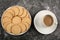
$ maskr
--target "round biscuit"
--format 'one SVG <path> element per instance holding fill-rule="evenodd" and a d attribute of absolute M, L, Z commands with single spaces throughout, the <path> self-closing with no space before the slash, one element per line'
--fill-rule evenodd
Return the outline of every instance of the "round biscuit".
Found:
<path fill-rule="evenodd" d="M 31 27 L 30 26 L 29 24 L 25 22 L 24 25 L 26 26 L 27 30 Z"/>
<path fill-rule="evenodd" d="M 20 17 L 23 13 L 23 9 L 25 9 L 23 7 L 19 6 L 19 10 L 20 8 L 18 16 Z"/>
<path fill-rule="evenodd" d="M 11 8 L 14 12 L 16 17 L 17 14 L 18 16 L 19 10 L 18 6 L 12 6 Z"/>
<path fill-rule="evenodd" d="M 2 22 L 3 24 L 7 22 L 11 22 L 11 19 L 7 17 L 6 17 L 2 19 Z"/>
<path fill-rule="evenodd" d="M 27 15 L 27 11 L 24 7 L 23 12 L 23 14 L 21 16 L 22 18 L 26 16 Z"/>
<path fill-rule="evenodd" d="M 7 33 L 11 33 L 12 23 L 10 24 L 8 24 L 6 28 Z"/>
<path fill-rule="evenodd" d="M 11 20 L 13 16 L 12 15 L 10 12 L 5 12 L 2 17 L 2 18 L 9 17 Z"/>
<path fill-rule="evenodd" d="M 17 25 L 16 25 L 12 27 L 12 33 L 16 35 L 19 34 L 20 34 L 21 30 L 21 28 Z"/>
<path fill-rule="evenodd" d="M 25 32 L 26 30 L 26 28 L 24 24 L 20 23 L 19 25 L 22 30 L 22 32 Z"/>
<path fill-rule="evenodd" d="M 14 10 L 11 9 L 11 8 L 6 10 L 8 11 L 6 12 L 10 12 L 12 15 L 12 16 L 16 15 L 13 13 L 15 13 Z"/>
<path fill-rule="evenodd" d="M 21 18 L 20 18 L 17 16 L 15 16 L 12 20 L 13 25 L 14 24 L 18 24 L 21 23 Z"/>
<path fill-rule="evenodd" d="M 31 19 L 29 18 L 24 18 L 23 17 L 22 22 L 28 22 L 26 23 L 31 24 Z"/>
<path fill-rule="evenodd" d="M 6 30 L 7 25 L 11 23 L 12 22 L 7 22 L 3 24 L 3 28 Z"/>

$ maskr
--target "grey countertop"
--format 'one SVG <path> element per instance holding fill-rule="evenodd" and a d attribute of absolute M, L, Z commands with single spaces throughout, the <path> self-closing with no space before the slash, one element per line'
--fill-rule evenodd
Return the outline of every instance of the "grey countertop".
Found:
<path fill-rule="evenodd" d="M 57 29 L 52 33 L 48 35 L 44 35 L 39 33 L 35 28 L 32 20 L 32 24 L 31 27 L 28 31 L 28 33 L 27 31 L 24 35 L 16 36 L 12 36 L 8 34 L 5 32 L 4 31 L 2 28 L 1 23 L 1 19 L 0 22 L 0 40 L 60 40 L 60 0 L 0 0 L 0 20 L 2 15 L 2 14 L 4 10 L 11 6 L 15 5 L 19 5 L 24 7 L 29 10 L 30 14 L 31 12 L 32 19 L 33 21 L 34 17 L 38 11 L 45 10 L 49 10 L 53 12 L 54 12 L 57 17 L 59 23 Z"/>

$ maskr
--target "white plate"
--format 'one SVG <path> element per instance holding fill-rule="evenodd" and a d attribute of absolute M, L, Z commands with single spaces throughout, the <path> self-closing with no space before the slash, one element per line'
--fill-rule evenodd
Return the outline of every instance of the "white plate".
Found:
<path fill-rule="evenodd" d="M 43 34 L 49 34 L 55 31 L 57 27 L 58 22 L 56 17 L 54 13 L 48 10 L 41 10 L 43 11 L 39 11 L 36 15 L 34 19 L 34 23 L 35 27 L 37 30 L 39 32 Z M 48 27 L 44 24 L 43 19 L 46 15 L 48 15 L 52 16 L 54 22 L 53 23 L 50 27 Z"/>

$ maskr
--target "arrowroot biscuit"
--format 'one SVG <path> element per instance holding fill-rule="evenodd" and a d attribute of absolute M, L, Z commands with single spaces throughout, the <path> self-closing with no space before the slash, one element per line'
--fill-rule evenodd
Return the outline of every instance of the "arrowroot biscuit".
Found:
<path fill-rule="evenodd" d="M 11 33 L 11 29 L 13 25 L 12 23 L 11 23 L 7 25 L 6 30 L 8 33 Z"/>
<path fill-rule="evenodd" d="M 17 7 L 20 9 L 19 12 L 18 16 L 20 17 L 23 13 L 23 10 L 24 8 L 20 6 L 21 7 Z"/>
<path fill-rule="evenodd" d="M 18 24 L 21 23 L 21 18 L 20 18 L 17 16 L 15 16 L 12 20 L 13 25 L 14 24 Z"/>
<path fill-rule="evenodd" d="M 3 28 L 6 30 L 7 25 L 11 23 L 12 22 L 7 22 L 3 24 Z"/>
<path fill-rule="evenodd" d="M 31 23 L 31 19 L 29 18 L 23 18 L 22 21 L 23 22 L 30 24 Z"/>
<path fill-rule="evenodd" d="M 22 13 L 21 17 L 25 17 L 27 14 L 27 12 L 25 8 L 21 11 L 23 11 L 23 15 Z"/>
<path fill-rule="evenodd" d="M 28 31 L 29 27 L 30 29 L 31 21 L 31 17 L 28 11 L 23 7 L 21 6 L 19 6 L 15 5 L 17 6 L 12 6 L 5 10 L 3 13 L 1 20 L 2 26 L 4 30 L 8 33 L 12 35 L 19 35 L 23 34 Z"/>
<path fill-rule="evenodd" d="M 20 31 L 25 32 L 27 28 L 26 27 L 23 23 L 20 23 L 19 26 L 22 30 Z"/>
<path fill-rule="evenodd" d="M 2 19 L 2 22 L 3 24 L 7 22 L 11 22 L 11 19 L 8 17 L 6 17 Z"/>
<path fill-rule="evenodd" d="M 26 23 L 23 23 L 26 27 L 27 30 L 30 28 L 28 23 L 24 22 Z"/>
<path fill-rule="evenodd" d="M 26 18 L 30 18 L 31 20 L 29 13 L 28 15 L 27 13 Z"/>
<path fill-rule="evenodd" d="M 15 12 L 15 16 L 18 15 L 19 11 L 19 10 L 18 6 L 11 6 L 13 7 L 9 8 Z"/>
<path fill-rule="evenodd" d="M 12 30 L 12 33 L 15 34 L 20 34 L 21 30 L 21 29 L 18 25 L 14 25 L 11 30 Z"/>
<path fill-rule="evenodd" d="M 14 10 L 13 10 L 9 8 L 9 9 L 6 10 L 6 12 L 9 12 L 13 15 L 12 16 L 16 15 L 14 14 Z"/>
<path fill-rule="evenodd" d="M 5 12 L 3 18 L 8 17 L 11 19 L 12 19 L 12 14 L 9 12 Z"/>

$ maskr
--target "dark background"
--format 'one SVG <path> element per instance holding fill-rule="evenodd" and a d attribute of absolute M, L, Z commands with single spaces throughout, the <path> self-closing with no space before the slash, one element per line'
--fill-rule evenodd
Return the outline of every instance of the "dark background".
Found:
<path fill-rule="evenodd" d="M 58 0 L 0 0 L 0 40 L 60 40 L 60 1 Z M 28 9 L 31 14 L 32 18 L 33 21 L 34 18 L 34 17 L 38 11 L 45 10 L 45 9 L 48 10 L 52 11 L 54 14 L 55 12 L 55 14 L 57 17 L 59 23 L 57 29 L 52 33 L 48 35 L 44 35 L 39 33 L 40 32 L 37 32 L 34 26 L 33 22 L 32 20 L 32 23 L 31 28 L 27 31 L 29 32 L 27 32 L 23 35 L 17 36 L 13 36 L 6 33 L 3 29 L 1 25 L 1 19 L 2 13 L 9 7 L 14 5 L 19 5 L 25 7 L 27 9 Z"/>

